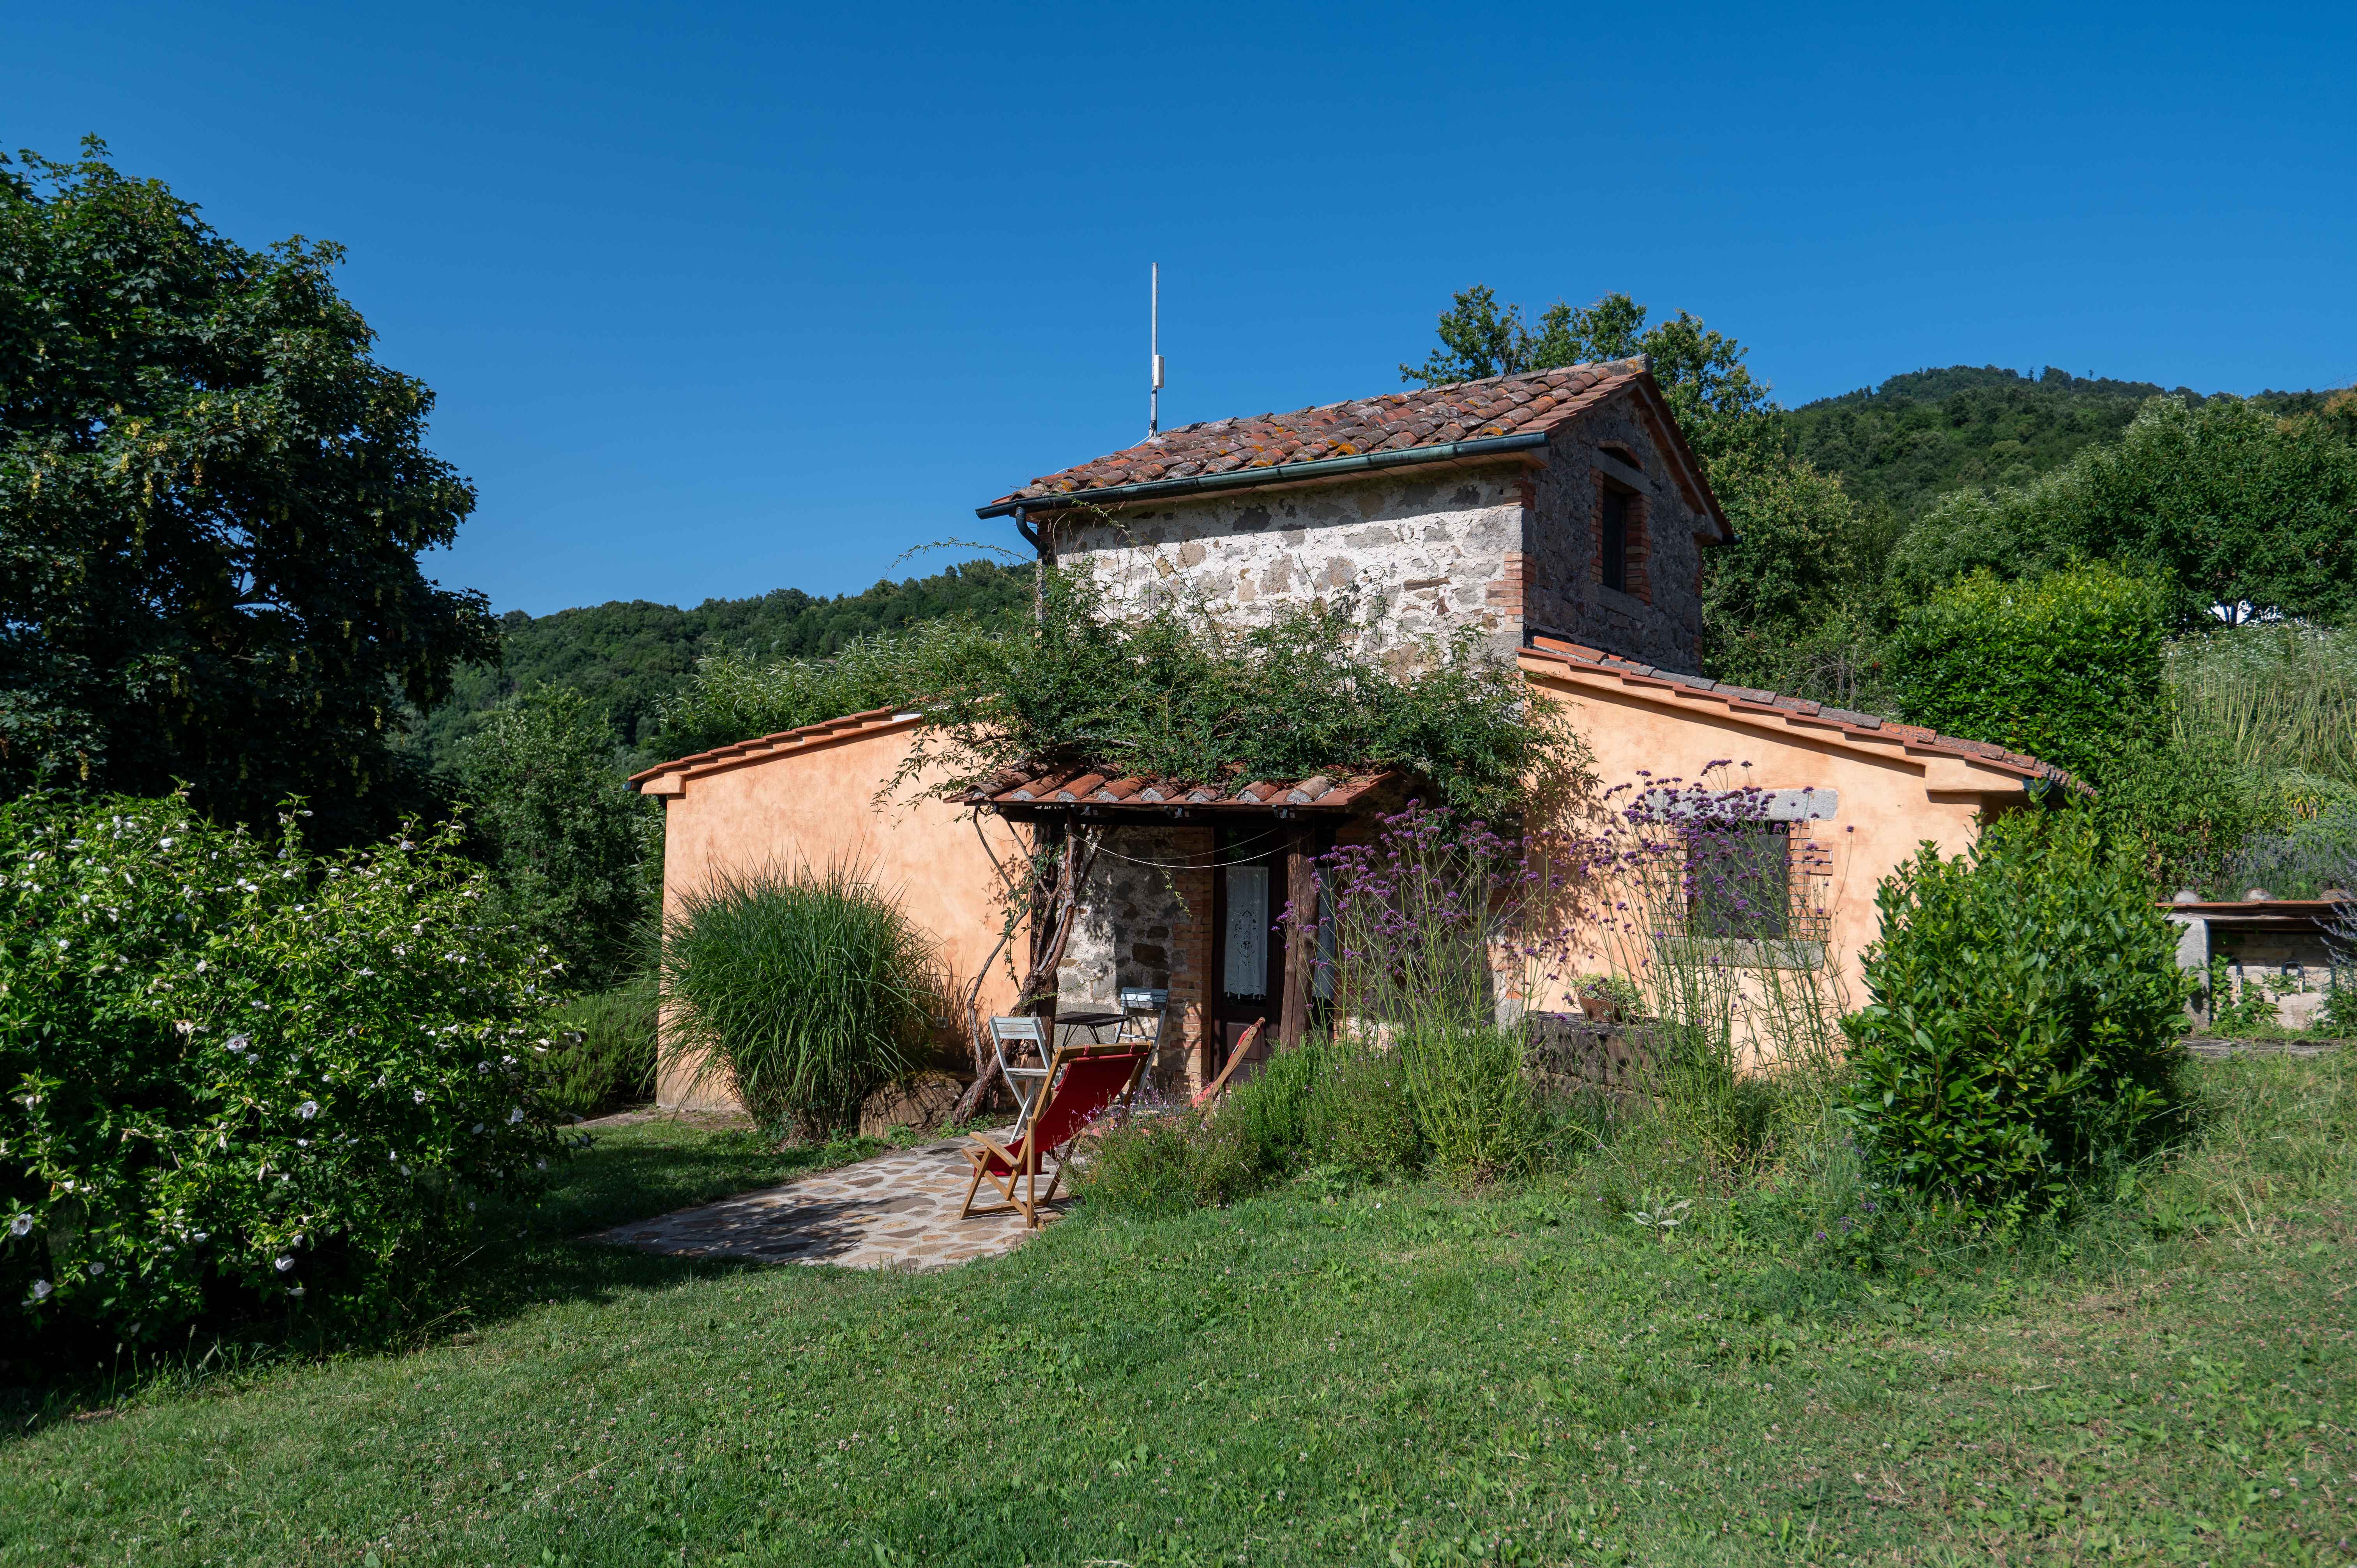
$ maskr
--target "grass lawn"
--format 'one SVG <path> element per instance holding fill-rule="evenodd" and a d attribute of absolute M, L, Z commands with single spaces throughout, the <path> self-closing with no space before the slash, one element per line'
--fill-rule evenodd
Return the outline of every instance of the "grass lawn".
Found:
<path fill-rule="evenodd" d="M 1233 1208 L 1144 1223 L 1082 1212 L 1008 1257 L 927 1277 L 698 1264 L 569 1246 L 566 1236 L 788 1172 L 748 1138 L 650 1122 L 605 1135 L 468 1306 L 479 1326 L 426 1348 L 148 1384 L 105 1413 L 45 1413 L 0 1451 L 0 1563 L 412 1564 L 2006 1562 L 2342 1563 L 2351 1557 L 2357 1365 L 2350 1327 L 2352 1074 L 2333 1058 L 2207 1063 L 2198 1070 L 2236 1120 L 2115 1218 L 2036 1252 L 1906 1253 L 1864 1275 L 1834 1245 L 1792 1251 L 1747 1230 L 1740 1208 L 1705 1199 L 1667 1236 L 1631 1220 L 1602 1170 L 1467 1199 L 1433 1186 L 1328 1195 L 1308 1182 Z"/>

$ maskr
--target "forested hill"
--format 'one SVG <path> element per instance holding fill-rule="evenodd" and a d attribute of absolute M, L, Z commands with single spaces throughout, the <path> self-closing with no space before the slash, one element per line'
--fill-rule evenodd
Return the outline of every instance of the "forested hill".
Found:
<path fill-rule="evenodd" d="M 686 609 L 640 601 L 614 602 L 534 618 L 512 611 L 501 622 L 504 662 L 461 671 L 454 697 L 426 718 L 420 739 L 430 760 L 441 766 L 475 716 L 515 693 L 544 682 L 576 688 L 609 714 L 620 744 L 636 751 L 652 744 L 661 701 L 679 686 L 699 658 L 726 647 L 786 657 L 830 654 L 857 637 L 948 614 L 1009 614 L 1028 603 L 1029 571 L 977 560 L 926 578 L 878 583 L 865 593 L 821 598 L 791 587 L 745 599 L 714 599 Z M 2087 446 L 2116 439 L 2146 399 L 2166 393 L 2197 404 L 2208 400 L 2189 389 L 2071 374 L 2052 367 L 2033 377 L 2005 368 L 1958 366 L 1899 374 L 1873 387 L 1812 403 L 1780 413 L 1796 453 L 1841 476 L 1853 497 L 1889 514 L 1889 532 L 1899 532 L 1928 501 L 1951 489 L 2021 484 L 2063 464 Z M 2255 399 L 2290 413 L 2320 405 L 2326 393 L 2264 392 Z"/>
<path fill-rule="evenodd" d="M 2034 377 L 2004 368 L 1957 366 L 1895 375 L 1878 385 L 1808 403 L 1781 415 L 1798 454 L 1824 470 L 1843 474 L 1849 492 L 1862 501 L 1886 503 L 1905 519 L 1941 492 L 1967 488 L 2019 485 L 2068 461 L 2085 446 L 2117 438 L 2147 398 L 2168 394 L 2199 405 L 2206 397 L 2188 388 L 2072 375 L 2051 366 Z M 2292 412 L 2321 403 L 2323 393 L 2267 392 L 2254 399 Z"/>
<path fill-rule="evenodd" d="M 709 599 L 690 609 L 642 601 L 616 601 L 535 617 L 511 610 L 500 621 L 503 660 L 500 667 L 475 666 L 460 671 L 453 697 L 426 718 L 420 738 L 431 762 L 441 766 L 475 715 L 522 690 L 544 683 L 576 688 L 608 714 L 619 742 L 635 749 L 652 741 L 661 701 L 678 686 L 700 657 L 726 649 L 784 658 L 831 654 L 858 637 L 948 615 L 996 616 L 1028 607 L 1031 572 L 976 560 L 920 579 L 881 581 L 861 594 L 819 597 L 791 587 L 742 599 Z"/>

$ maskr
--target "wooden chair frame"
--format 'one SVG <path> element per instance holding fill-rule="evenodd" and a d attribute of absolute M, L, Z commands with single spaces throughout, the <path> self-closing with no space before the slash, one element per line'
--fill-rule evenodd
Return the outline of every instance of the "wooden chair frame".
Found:
<path fill-rule="evenodd" d="M 1151 1058 L 1151 1051 L 1135 1043 L 1075 1045 L 1057 1047 L 1050 1061 L 1045 1086 L 1014 1148 L 982 1133 L 968 1134 L 974 1145 L 963 1151 L 974 1170 L 959 1219 L 974 1214 L 974 1197 L 986 1176 L 1002 1198 L 982 1211 L 1012 1206 L 1022 1212 L 1028 1229 L 1040 1226 L 1039 1209 L 1055 1199 L 1066 1163 L 1064 1151 L 1081 1129 L 1074 1125 L 1051 1147 L 1042 1147 L 1038 1132 L 1064 1088 L 1064 1069 L 1074 1063 L 1096 1058 L 1134 1057 L 1132 1068 L 1118 1090 L 1104 1102 L 1107 1109 L 1125 1111 Z M 1054 1162 L 1048 1190 L 1041 1194 L 1036 1179 L 1047 1161 Z"/>
<path fill-rule="evenodd" d="M 1231 1050 L 1220 1073 L 1191 1098 L 1190 1103 L 1193 1108 L 1202 1108 L 1227 1092 L 1232 1079 L 1252 1050 L 1258 1047 L 1267 1021 L 1265 1016 L 1254 1021 Z"/>

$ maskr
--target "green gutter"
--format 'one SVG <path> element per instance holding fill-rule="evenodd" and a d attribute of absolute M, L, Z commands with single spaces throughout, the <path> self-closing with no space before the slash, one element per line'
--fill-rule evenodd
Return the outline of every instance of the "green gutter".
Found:
<path fill-rule="evenodd" d="M 1072 505 L 1143 500 L 1221 490 L 1244 489 L 1533 449 L 1545 446 L 1549 436 L 1542 431 L 1265 467 L 1246 467 L 1222 473 L 1065 492 L 1001 502 L 975 509 L 977 518 L 987 519 L 1046 510 Z"/>

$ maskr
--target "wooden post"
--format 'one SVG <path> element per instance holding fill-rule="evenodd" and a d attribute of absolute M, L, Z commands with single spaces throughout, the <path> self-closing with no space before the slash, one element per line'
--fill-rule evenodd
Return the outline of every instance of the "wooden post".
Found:
<path fill-rule="evenodd" d="M 1299 1047 L 1308 1028 L 1313 960 L 1316 950 L 1311 932 L 1318 916 L 1318 886 L 1315 874 L 1312 830 L 1305 824 L 1295 829 L 1285 857 L 1286 892 L 1290 917 L 1286 920 L 1284 984 L 1276 1044 L 1284 1049 Z"/>

